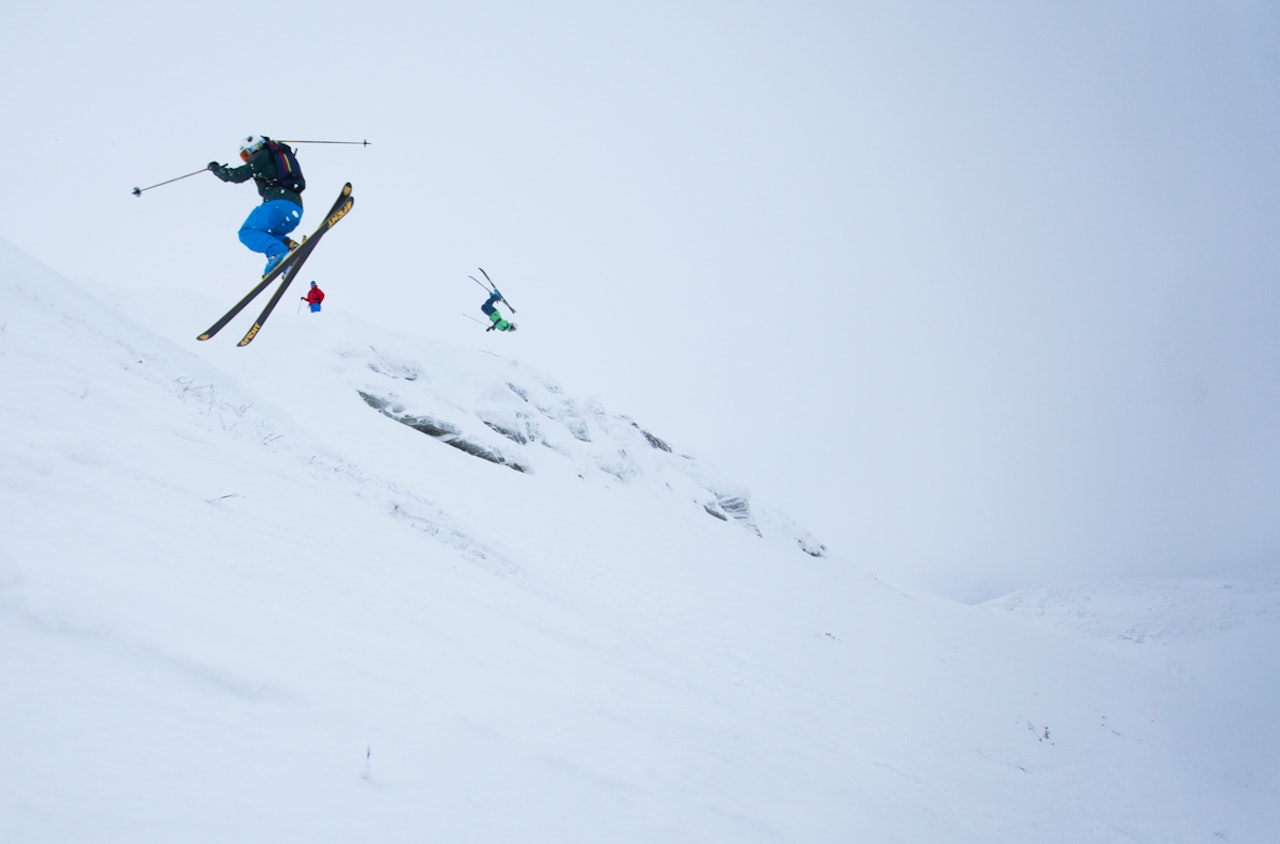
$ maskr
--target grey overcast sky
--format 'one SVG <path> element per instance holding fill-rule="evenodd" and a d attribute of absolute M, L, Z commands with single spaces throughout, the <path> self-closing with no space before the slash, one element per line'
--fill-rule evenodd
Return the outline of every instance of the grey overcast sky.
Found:
<path fill-rule="evenodd" d="M 166 289 L 193 294 L 192 336 L 214 316 L 196 295 L 230 303 L 249 287 L 261 264 L 234 236 L 257 195 L 204 174 L 132 198 L 130 190 L 234 158 L 241 135 L 373 141 L 372 147 L 302 146 L 309 230 L 344 179 L 355 182 L 357 210 L 308 267 L 339 307 L 391 329 L 516 357 L 706 459 L 876 573 L 972 600 L 1038 581 L 1115 574 L 1207 574 L 1280 563 L 1280 381 L 1276 150 L 1280 148 L 1280 7 L 1253 1 L 703 2 L 329 2 L 280 6 L 48 0 L 7 9 L 0 95 L 8 200 L 0 206 L 0 236 L 88 285 Z M 465 276 L 484 265 L 520 310 L 518 334 L 496 338 L 469 320 L 483 295 Z M 270 342 L 246 350 L 271 366 Z"/>

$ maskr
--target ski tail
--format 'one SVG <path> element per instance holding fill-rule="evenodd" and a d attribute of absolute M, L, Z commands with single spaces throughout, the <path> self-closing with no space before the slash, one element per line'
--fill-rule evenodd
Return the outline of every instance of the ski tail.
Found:
<path fill-rule="evenodd" d="M 250 302 L 264 291 L 276 277 L 274 271 L 256 285 L 238 302 L 204 332 L 196 338 L 202 342 L 210 339 L 215 335 L 246 307 Z"/>

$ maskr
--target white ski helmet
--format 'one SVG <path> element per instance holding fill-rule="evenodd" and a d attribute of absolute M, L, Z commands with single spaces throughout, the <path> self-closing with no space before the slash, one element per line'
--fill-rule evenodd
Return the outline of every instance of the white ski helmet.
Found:
<path fill-rule="evenodd" d="M 241 140 L 240 145 L 241 154 L 246 153 L 252 154 L 262 148 L 265 142 L 264 137 L 259 135 L 250 135 Z"/>

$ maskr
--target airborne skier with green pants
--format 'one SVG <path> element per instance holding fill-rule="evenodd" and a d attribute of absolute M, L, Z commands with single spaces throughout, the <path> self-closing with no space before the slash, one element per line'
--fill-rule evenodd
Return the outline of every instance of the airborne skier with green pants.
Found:
<path fill-rule="evenodd" d="M 498 330 L 503 331 L 515 331 L 517 328 L 516 324 L 505 319 L 495 306 L 496 301 L 505 301 L 495 287 L 487 300 L 481 306 L 482 312 L 491 320 L 492 324 L 486 331 Z"/>
<path fill-rule="evenodd" d="M 251 250 L 266 255 L 267 259 L 264 276 L 277 266 L 298 244 L 286 236 L 300 224 L 303 212 L 301 193 L 305 188 L 305 182 L 292 151 L 288 146 L 259 135 L 250 135 L 240 142 L 240 156 L 244 164 L 234 168 L 211 161 L 207 169 L 224 182 L 241 183 L 253 178 L 263 202 L 250 213 L 238 233 L 240 241 Z"/>

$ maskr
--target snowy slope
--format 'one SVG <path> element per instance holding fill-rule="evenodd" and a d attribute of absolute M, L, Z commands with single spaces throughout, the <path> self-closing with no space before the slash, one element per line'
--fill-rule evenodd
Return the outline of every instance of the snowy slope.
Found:
<path fill-rule="evenodd" d="M 1168 678 L 1170 699 L 1160 709 L 1183 722 L 1181 752 L 1203 775 L 1234 784 L 1243 793 L 1273 804 L 1280 793 L 1272 760 L 1280 753 L 1280 739 L 1267 725 L 1275 712 L 1280 683 L 1276 670 L 1277 659 L 1266 643 L 1280 642 L 1280 579 L 1261 575 L 1238 580 L 1126 579 L 1100 583 L 1064 583 L 1024 590 L 987 604 L 990 609 L 1133 664 L 1135 671 Z"/>
<path fill-rule="evenodd" d="M 1223 637 L 1220 604 L 1206 598 L 1185 608 L 1200 620 L 1161 645 L 1168 660 L 1135 659 L 1045 615 L 1033 594 L 972 608 L 892 588 L 890 573 L 862 569 L 677 444 L 501 354 L 463 350 L 383 332 L 345 317 L 333 303 L 318 318 L 281 311 L 249 349 L 192 338 L 225 303 L 118 292 L 97 298 L 0 242 L 0 369 L 5 383 L 0 446 L 0 827 L 5 841 L 795 841 L 1264 841 L 1276 827 L 1277 768 L 1267 715 L 1275 691 L 1274 602 L 1256 586 Z M 1095 586 L 1090 594 L 1116 602 L 1104 629 L 1151 629 L 1128 584 Z M 1210 665 L 1230 652 L 1258 667 L 1254 679 L 1233 671 L 1208 684 L 1167 669 L 1170 658 Z"/>

